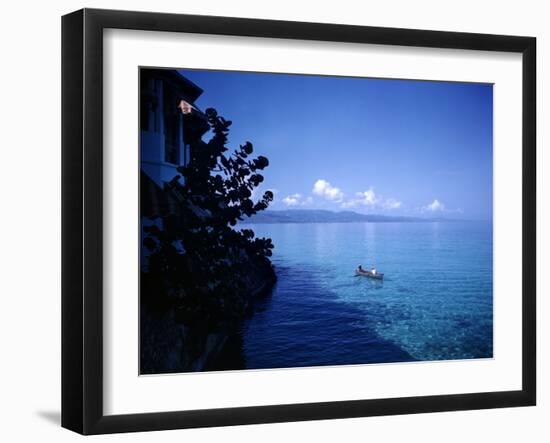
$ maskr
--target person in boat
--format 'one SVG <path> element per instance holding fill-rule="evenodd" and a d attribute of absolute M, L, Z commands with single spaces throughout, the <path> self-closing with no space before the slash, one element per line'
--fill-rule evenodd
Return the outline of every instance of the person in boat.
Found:
<path fill-rule="evenodd" d="M 359 272 L 365 272 L 364 269 L 363 269 L 361 264 L 359 264 L 357 269 L 358 269 Z"/>
<path fill-rule="evenodd" d="M 371 270 L 371 274 L 373 275 L 376 275 L 376 270 L 374 266 L 373 266 Z"/>

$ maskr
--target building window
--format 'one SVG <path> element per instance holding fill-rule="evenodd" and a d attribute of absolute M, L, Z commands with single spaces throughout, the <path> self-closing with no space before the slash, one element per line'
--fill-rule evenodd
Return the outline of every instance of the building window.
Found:
<path fill-rule="evenodd" d="M 158 131 L 159 129 L 155 121 L 155 114 L 158 104 L 158 99 L 155 90 L 155 81 L 152 79 L 146 79 L 142 78 L 141 81 L 140 110 L 140 129 L 146 131 Z"/>
<path fill-rule="evenodd" d="M 173 164 L 178 164 L 178 152 L 177 145 L 167 139 L 166 141 L 165 148 L 165 162 Z"/>
<path fill-rule="evenodd" d="M 188 144 L 186 144 L 184 150 L 185 148 L 184 154 L 185 158 L 184 159 L 184 165 L 188 165 L 191 159 L 190 158 L 190 145 Z"/>
<path fill-rule="evenodd" d="M 165 162 L 175 164 L 179 164 L 180 126 L 179 122 L 180 112 L 177 106 L 178 104 L 175 96 L 169 88 L 165 86 L 164 91 L 164 122 L 165 144 Z"/>

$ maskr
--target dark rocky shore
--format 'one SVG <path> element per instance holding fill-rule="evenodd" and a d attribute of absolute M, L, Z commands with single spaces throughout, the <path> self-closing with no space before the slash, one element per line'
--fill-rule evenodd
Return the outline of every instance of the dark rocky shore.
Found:
<path fill-rule="evenodd" d="M 175 373 L 180 372 L 194 372 L 207 370 L 240 369 L 244 366 L 244 359 L 240 352 L 241 346 L 238 331 L 245 317 L 250 314 L 255 300 L 269 296 L 276 281 L 276 275 L 270 261 L 260 260 L 256 257 L 252 258 L 241 252 L 239 256 L 239 275 L 235 275 L 235 282 L 246 289 L 233 293 L 232 298 L 238 298 L 239 311 L 212 326 L 206 319 L 197 318 L 190 322 L 180 318 L 177 306 L 165 306 L 160 308 L 147 303 L 141 303 L 140 322 L 140 342 L 141 374 Z"/>

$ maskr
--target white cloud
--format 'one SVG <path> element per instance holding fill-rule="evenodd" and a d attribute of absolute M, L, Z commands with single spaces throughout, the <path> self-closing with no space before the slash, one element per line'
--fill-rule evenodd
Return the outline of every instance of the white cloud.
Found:
<path fill-rule="evenodd" d="M 445 212 L 449 213 L 462 214 L 464 213 L 464 210 L 461 208 L 456 208 L 451 210 L 447 209 Z"/>
<path fill-rule="evenodd" d="M 394 198 L 385 199 L 378 196 L 376 194 L 373 187 L 371 187 L 367 190 L 362 192 L 356 192 L 356 198 L 349 200 L 343 202 L 341 206 L 344 208 L 351 208 L 359 206 L 365 206 L 371 208 L 383 209 L 388 210 L 397 209 L 401 207 L 402 203 Z"/>
<path fill-rule="evenodd" d="M 304 198 L 301 194 L 297 193 L 295 194 L 289 195 L 282 199 L 282 202 L 286 205 L 290 207 L 295 206 L 301 206 L 308 205 L 314 202 L 311 196 Z"/>
<path fill-rule="evenodd" d="M 333 186 L 327 181 L 323 179 L 320 179 L 315 182 L 312 192 L 317 195 L 321 196 L 331 201 L 338 202 L 342 202 L 344 197 L 343 192 L 338 188 Z"/>
<path fill-rule="evenodd" d="M 425 211 L 434 212 L 441 212 L 445 210 L 445 205 L 438 200 L 434 198 L 433 202 L 422 208 L 422 211 L 427 212 Z"/>
<path fill-rule="evenodd" d="M 386 209 L 397 209 L 401 207 L 402 203 L 402 202 L 392 198 L 389 198 L 383 202 L 383 207 Z"/>
<path fill-rule="evenodd" d="M 358 205 L 357 201 L 355 200 L 350 200 L 342 202 L 341 207 L 344 208 L 352 208 Z"/>
<path fill-rule="evenodd" d="M 378 200 L 375 193 L 373 188 L 371 186 L 367 191 L 361 192 L 356 193 L 357 198 L 358 197 L 356 201 L 360 204 L 367 206 L 374 206 L 378 201 Z"/>
<path fill-rule="evenodd" d="M 294 194 L 292 195 L 286 196 L 286 197 L 282 199 L 283 203 L 287 205 L 288 206 L 296 206 L 300 204 L 301 195 L 299 194 Z"/>

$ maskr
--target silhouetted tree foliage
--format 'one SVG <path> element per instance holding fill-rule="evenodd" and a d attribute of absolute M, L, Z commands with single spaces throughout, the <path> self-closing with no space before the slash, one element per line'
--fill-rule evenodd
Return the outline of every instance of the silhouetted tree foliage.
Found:
<path fill-rule="evenodd" d="M 211 328 L 242 315 L 258 281 L 264 282 L 274 281 L 275 275 L 269 258 L 272 254 L 273 243 L 270 238 L 257 238 L 251 229 L 232 228 L 241 220 L 267 208 L 273 197 L 272 192 L 266 191 L 258 202 L 252 201 L 252 191 L 260 185 L 264 179 L 260 172 L 269 165 L 268 159 L 262 155 L 252 159 L 253 147 L 249 141 L 230 153 L 227 147 L 229 129 L 231 122 L 218 115 L 214 109 L 208 109 L 205 113 L 213 135 L 207 143 L 201 139 L 192 143 L 190 162 L 184 167 L 178 168 L 179 174 L 164 187 L 177 209 L 168 216 L 163 218 L 162 229 L 156 226 L 144 227 L 147 234 L 143 245 L 151 252 L 147 271 L 142 277 L 142 293 L 147 301 L 158 306 L 170 306 L 176 308 L 177 318 L 189 326 L 197 323 Z"/>

